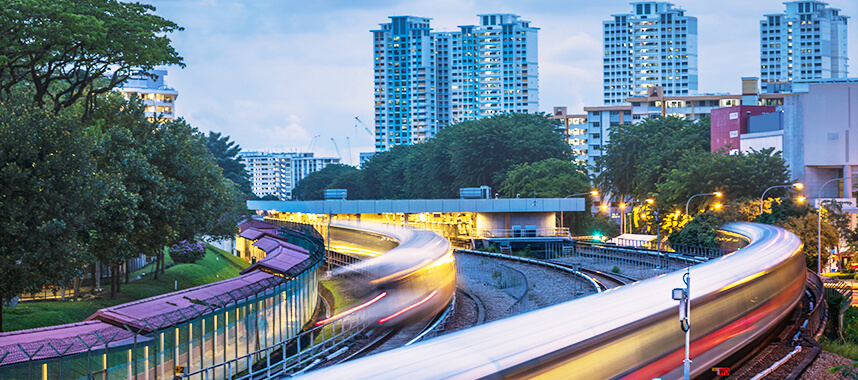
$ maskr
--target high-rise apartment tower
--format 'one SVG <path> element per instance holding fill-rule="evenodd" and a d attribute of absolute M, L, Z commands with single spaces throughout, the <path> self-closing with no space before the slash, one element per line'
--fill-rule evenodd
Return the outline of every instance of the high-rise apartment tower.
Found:
<path fill-rule="evenodd" d="M 391 23 L 381 24 L 381 28 L 373 31 L 374 56 L 375 124 L 376 151 L 384 151 L 395 145 L 407 145 L 421 142 L 432 137 L 446 125 L 508 112 L 536 112 L 538 108 L 538 86 L 537 29 L 513 14 L 479 14 L 480 24 L 464 26 L 453 32 L 431 32 L 429 18 L 406 16 L 391 17 Z"/>
<path fill-rule="evenodd" d="M 847 16 L 840 15 L 840 10 L 826 7 L 827 3 L 820 1 L 793 1 L 785 3 L 786 9 L 785 13 L 764 15 L 764 19 L 760 21 L 760 67 L 763 92 L 776 92 L 789 91 L 789 83 L 795 80 L 847 78 Z"/>
<path fill-rule="evenodd" d="M 627 14 L 614 14 L 612 20 L 603 22 L 604 51 L 603 68 L 604 103 L 608 105 L 623 104 L 628 97 L 646 95 L 651 87 L 660 86 L 664 88 L 665 95 L 686 95 L 696 93 L 698 88 L 697 18 L 685 15 L 685 11 L 667 2 L 632 2 L 632 12 Z"/>

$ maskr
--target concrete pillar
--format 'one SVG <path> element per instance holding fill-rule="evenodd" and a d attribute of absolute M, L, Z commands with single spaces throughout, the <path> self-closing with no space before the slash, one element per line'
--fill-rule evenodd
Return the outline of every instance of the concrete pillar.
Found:
<path fill-rule="evenodd" d="M 853 180 L 852 178 L 845 178 L 843 181 L 843 188 L 842 190 L 843 198 L 852 198 Z M 844 177 L 851 177 L 853 172 L 852 171 L 851 165 L 844 165 L 843 170 Z"/>

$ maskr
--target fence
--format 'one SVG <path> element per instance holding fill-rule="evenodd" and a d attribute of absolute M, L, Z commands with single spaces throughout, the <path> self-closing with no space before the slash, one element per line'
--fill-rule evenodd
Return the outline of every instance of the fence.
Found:
<path fill-rule="evenodd" d="M 18 295 L 18 301 L 27 301 L 56 300 L 73 298 L 75 295 L 75 288 L 73 283 L 56 286 L 47 286 L 36 292 L 26 293 Z M 142 254 L 140 256 L 130 259 L 126 262 L 128 272 L 134 272 L 154 262 L 154 257 L 150 258 Z M 81 277 L 80 284 L 81 288 L 91 288 L 96 286 L 97 282 L 93 278 L 91 273 L 88 269 Z M 112 275 L 110 268 L 96 261 L 96 277 L 100 279 L 109 279 Z M 81 289 L 81 294 L 85 290 Z"/>
<path fill-rule="evenodd" d="M 305 323 L 311 319 L 318 299 L 318 275 L 316 269 L 322 264 L 324 247 L 312 247 L 310 263 L 301 267 L 305 269 L 291 278 L 252 272 L 241 277 L 245 282 L 229 291 L 200 299 L 188 298 L 190 306 L 141 319 L 114 320 L 120 327 L 96 321 L 45 328 L 64 332 L 68 329 L 77 334 L 63 338 L 51 338 L 18 344 L 0 345 L 0 378 L 29 379 L 131 378 L 144 379 L 172 378 L 174 366 L 184 366 L 188 373 L 229 361 L 232 365 L 207 374 L 208 378 L 231 378 L 253 369 L 253 363 L 267 358 L 260 351 L 300 336 Z M 297 235 L 285 230 L 284 234 L 297 239 Z M 311 245 L 315 237 L 309 236 L 305 243 Z M 204 288 L 200 293 L 187 295 L 208 295 Z M 202 374 L 189 378 L 202 379 Z M 299 341 L 298 351 L 303 352 Z"/>
<path fill-rule="evenodd" d="M 724 249 L 693 247 L 680 247 L 681 251 L 669 252 L 650 249 L 643 245 L 632 247 L 623 246 L 610 243 L 597 243 L 582 241 L 575 241 L 571 244 L 567 244 L 552 246 L 540 255 L 548 260 L 572 260 L 579 263 L 584 267 L 604 271 L 617 271 L 638 279 L 643 279 L 674 271 L 729 253 Z"/>
<path fill-rule="evenodd" d="M 830 303 L 826 306 L 837 306 L 837 308 L 828 312 L 830 316 L 836 316 L 837 330 L 841 335 L 842 333 L 843 316 L 851 305 L 853 295 L 851 285 L 839 280 L 828 279 L 823 282 L 825 290 L 825 299 Z M 836 300 L 840 302 L 831 302 Z"/>
<path fill-rule="evenodd" d="M 808 288 L 813 298 L 813 302 L 808 305 L 809 310 L 808 325 L 812 328 L 816 328 L 816 330 L 807 331 L 809 337 L 816 337 L 825 327 L 820 323 L 824 317 L 826 307 L 824 294 L 825 293 L 825 289 L 820 277 L 813 272 L 808 271 L 807 277 L 808 279 Z"/>
<path fill-rule="evenodd" d="M 529 310 L 528 298 L 528 285 L 526 276 L 518 270 L 499 263 L 495 260 L 491 260 L 473 255 L 463 255 L 461 250 L 455 259 L 457 276 L 462 276 L 466 278 L 470 281 L 476 281 L 502 290 L 516 301 L 507 309 L 507 314 L 515 314 L 525 312 Z M 468 281 L 458 281 L 460 287 L 465 288 L 468 292 Z"/>

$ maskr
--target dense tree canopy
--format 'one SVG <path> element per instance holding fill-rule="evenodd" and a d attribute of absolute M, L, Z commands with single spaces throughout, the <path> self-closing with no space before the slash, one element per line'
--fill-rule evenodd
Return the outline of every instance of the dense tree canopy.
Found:
<path fill-rule="evenodd" d="M 591 187 L 590 180 L 587 174 L 587 169 L 585 165 L 572 161 L 552 158 L 536 162 L 520 164 L 512 167 L 507 174 L 500 187 L 500 194 L 506 197 L 515 197 L 518 193 L 525 197 L 530 197 L 534 196 L 542 198 L 562 198 L 568 195 L 590 192 Z"/>
<path fill-rule="evenodd" d="M 487 185 L 498 190 L 507 173 L 514 165 L 544 160 L 550 158 L 571 160 L 571 151 L 567 143 L 555 130 L 556 121 L 549 119 L 544 115 L 528 114 L 505 114 L 488 118 L 456 124 L 440 132 L 437 137 L 437 144 L 449 147 L 449 171 L 452 175 L 451 185 L 454 189 Z"/>
<path fill-rule="evenodd" d="M 240 156 L 241 148 L 234 141 L 230 141 L 228 136 L 222 136 L 222 133 L 210 131 L 206 138 L 206 145 L 207 149 L 215 159 L 218 166 L 222 169 L 224 177 L 234 183 L 240 192 L 250 199 L 256 199 L 252 192 L 250 177 Z"/>
<path fill-rule="evenodd" d="M 46 285 L 67 282 L 94 259 L 85 245 L 93 221 L 110 194 L 120 190 L 107 174 L 99 170 L 98 165 L 92 154 L 97 148 L 95 139 L 85 132 L 85 128 L 76 114 L 55 114 L 35 107 L 20 95 L 14 94 L 0 103 L 0 179 L 0 297 L 7 299 L 26 291 L 37 290 Z"/>
<path fill-rule="evenodd" d="M 304 178 L 292 191 L 292 198 L 299 200 L 320 200 L 324 199 L 324 190 L 331 188 L 339 188 L 340 187 L 331 186 L 340 176 L 358 172 L 358 169 L 347 165 L 339 164 L 331 164 L 316 172 L 311 173 Z M 355 182 L 347 183 L 339 182 L 349 190 L 348 195 L 348 199 L 358 199 L 353 196 L 353 192 L 360 193 L 358 189 L 359 183 Z"/>
<path fill-rule="evenodd" d="M 30 87 L 33 101 L 37 106 L 48 105 L 56 111 L 73 105 L 82 97 L 86 98 L 85 107 L 87 116 L 97 96 L 105 93 L 137 73 L 144 73 L 158 65 L 175 64 L 183 65 L 182 59 L 170 44 L 167 33 L 182 29 L 175 24 L 151 13 L 153 6 L 137 3 L 127 3 L 114 0 L 3 0 L 0 9 L 0 98 L 11 96 L 13 88 L 20 83 Z"/>
<path fill-rule="evenodd" d="M 696 198 L 690 208 L 693 216 L 696 211 L 714 203 L 746 198 L 757 199 L 768 187 L 789 184 L 789 171 L 780 151 L 773 153 L 774 148 L 733 155 L 723 155 L 718 153 L 700 152 L 689 152 L 680 158 L 673 169 L 663 175 L 663 181 L 655 184 L 657 199 L 661 204 L 672 209 L 684 209 L 684 205 L 693 195 L 718 191 L 723 194 L 722 198 L 710 197 Z M 766 196 L 778 196 L 786 193 L 781 188 L 769 190 Z"/>
<path fill-rule="evenodd" d="M 597 165 L 601 172 L 597 179 L 600 188 L 607 193 L 630 196 L 635 199 L 645 199 L 657 193 L 656 184 L 666 182 L 666 177 L 684 156 L 699 153 L 709 152 L 710 137 L 708 116 L 696 121 L 679 117 L 670 116 L 645 119 L 639 123 L 611 126 L 608 141 L 605 145 L 603 155 L 597 159 Z"/>
<path fill-rule="evenodd" d="M 388 151 L 375 154 L 358 173 L 350 173 L 333 186 L 334 178 L 319 176 L 304 179 L 292 194 L 309 199 L 318 199 L 321 189 L 342 187 L 349 188 L 349 199 L 405 199 L 428 198 L 457 198 L 459 188 L 488 185 L 498 192 L 508 171 L 516 165 L 535 162 L 551 158 L 567 160 L 571 157 L 569 147 L 554 129 L 555 122 L 542 115 L 522 114 L 507 114 L 449 126 L 425 143 L 407 146 L 396 146 Z M 314 189 L 317 195 L 308 195 L 306 189 Z"/>

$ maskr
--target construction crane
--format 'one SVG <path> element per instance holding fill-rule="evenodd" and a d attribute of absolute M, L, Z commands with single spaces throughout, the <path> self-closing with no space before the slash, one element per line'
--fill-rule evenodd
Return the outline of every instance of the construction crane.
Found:
<path fill-rule="evenodd" d="M 312 148 L 313 148 L 317 140 L 320 135 L 318 134 L 317 134 L 313 136 L 307 150 L 307 152 L 312 152 Z"/>
<path fill-rule="evenodd" d="M 356 131 L 357 129 L 358 124 L 364 127 L 364 129 L 370 136 L 374 137 L 374 133 L 360 120 L 358 116 L 355 116 L 357 123 L 355 126 Z"/>
<path fill-rule="evenodd" d="M 332 141 L 337 153 L 339 158 L 342 160 L 342 157 L 339 150 L 334 138 L 331 138 L 331 142 Z"/>
<path fill-rule="evenodd" d="M 351 165 L 351 154 L 350 141 L 348 136 L 346 136 L 347 144 L 347 150 L 349 161 L 348 159 L 348 164 Z"/>

